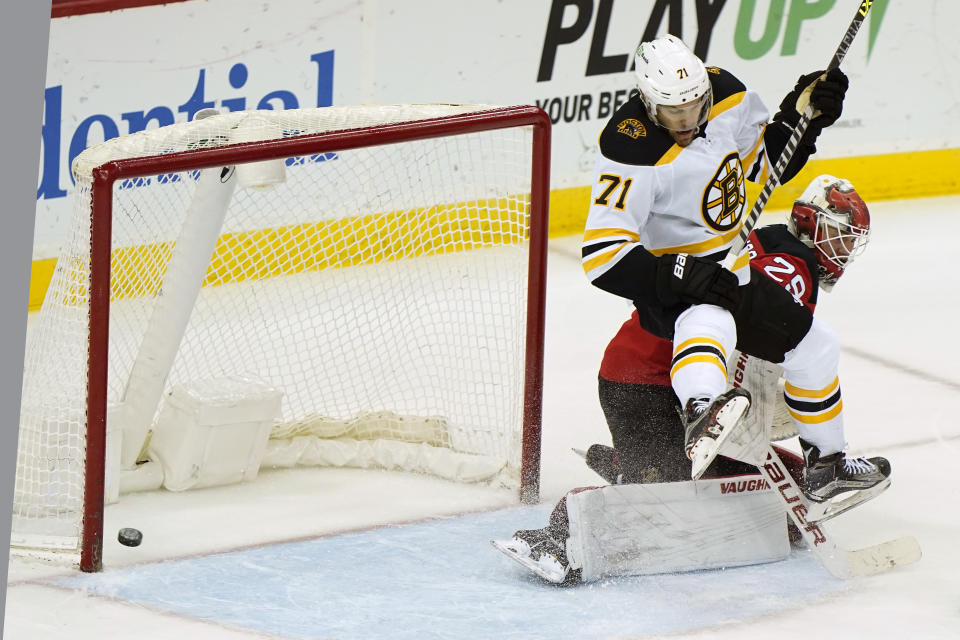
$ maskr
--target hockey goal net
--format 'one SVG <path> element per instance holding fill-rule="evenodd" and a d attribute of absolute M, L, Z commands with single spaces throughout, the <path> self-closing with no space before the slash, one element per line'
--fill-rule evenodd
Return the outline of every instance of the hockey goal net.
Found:
<path fill-rule="evenodd" d="M 76 211 L 41 310 L 29 325 L 22 398 L 12 537 L 13 547 L 71 554 L 86 572 L 101 568 L 105 485 L 151 461 L 150 442 L 162 407 L 177 385 L 216 385 L 218 381 L 248 380 L 283 395 L 261 468 L 292 464 L 380 465 L 517 489 L 522 500 L 536 501 L 538 490 L 550 122 L 538 108 L 457 105 L 403 105 L 225 113 L 114 139 L 87 150 L 75 160 Z M 384 456 L 359 453 L 369 443 L 394 447 Z M 320 444 L 336 442 L 332 456 Z"/>

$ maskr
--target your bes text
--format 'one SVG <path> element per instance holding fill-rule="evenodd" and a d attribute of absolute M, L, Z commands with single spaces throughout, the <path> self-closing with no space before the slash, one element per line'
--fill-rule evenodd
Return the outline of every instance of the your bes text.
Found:
<path fill-rule="evenodd" d="M 622 89 L 614 91 L 602 91 L 595 95 L 586 93 L 548 98 L 541 100 L 536 100 L 536 105 L 548 114 L 553 124 L 564 122 L 568 123 L 578 121 L 609 118 L 613 113 L 629 99 L 630 90 Z"/>

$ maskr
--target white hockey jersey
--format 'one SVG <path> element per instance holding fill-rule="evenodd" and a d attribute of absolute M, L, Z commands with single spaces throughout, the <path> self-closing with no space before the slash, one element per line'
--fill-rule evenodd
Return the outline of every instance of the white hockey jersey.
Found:
<path fill-rule="evenodd" d="M 722 260 L 746 218 L 745 180 L 764 183 L 769 173 L 763 134 L 770 114 L 755 92 L 747 90 L 735 76 L 715 67 L 708 67 L 715 102 L 708 121 L 688 147 L 676 146 L 669 134 L 651 121 L 637 94 L 617 111 L 602 132 L 584 238 L 582 265 L 589 279 L 599 287 L 635 301 L 655 297 L 651 272 L 650 254 L 685 253 Z M 742 285 L 749 281 L 749 254 L 743 251 L 733 267 Z"/>

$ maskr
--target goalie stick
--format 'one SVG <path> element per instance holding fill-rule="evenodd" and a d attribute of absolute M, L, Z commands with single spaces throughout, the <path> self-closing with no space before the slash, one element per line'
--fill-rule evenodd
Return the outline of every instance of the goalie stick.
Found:
<path fill-rule="evenodd" d="M 916 538 L 906 536 L 856 550 L 847 550 L 841 547 L 827 534 L 822 525 L 822 519 L 835 516 L 856 505 L 849 504 L 825 513 L 823 505 L 812 507 L 784 466 L 773 447 L 768 445 L 765 463 L 758 467 L 783 501 L 788 515 L 799 529 L 809 547 L 815 551 L 826 568 L 834 576 L 844 578 L 871 575 L 918 561 L 922 555 Z M 813 108 L 807 104 L 782 153 L 722 263 L 725 268 L 731 269 L 737 256 L 743 249 L 773 191 L 779 184 L 780 177 L 791 159 L 812 118 Z M 853 18 L 826 70 L 839 67 L 867 15 L 872 5 L 872 0 L 862 0 Z M 821 518 L 820 523 L 809 521 L 808 515 Z"/>
<path fill-rule="evenodd" d="M 813 116 L 813 107 L 807 102 L 799 121 L 792 131 L 791 135 L 738 234 L 732 242 L 724 259 L 721 263 L 724 268 L 731 270 L 735 261 L 746 245 L 749 237 L 756 225 L 763 210 L 773 191 L 780 183 L 780 177 L 793 156 Z M 828 65 L 827 70 L 839 67 L 869 11 L 874 0 L 862 0 L 836 51 Z M 709 465 L 716 456 L 720 443 L 711 436 L 703 436 L 691 447 L 691 452 L 697 452 L 692 478 L 696 479 Z"/>
<path fill-rule="evenodd" d="M 768 445 L 765 463 L 758 468 L 783 502 L 788 515 L 799 530 L 810 549 L 814 551 L 827 570 L 835 577 L 846 579 L 877 574 L 896 567 L 910 564 L 920 559 L 921 551 L 917 540 L 911 536 L 901 537 L 856 550 L 847 550 L 839 545 L 821 523 L 810 522 L 807 517 L 811 509 L 810 504 L 786 468 L 773 447 Z"/>

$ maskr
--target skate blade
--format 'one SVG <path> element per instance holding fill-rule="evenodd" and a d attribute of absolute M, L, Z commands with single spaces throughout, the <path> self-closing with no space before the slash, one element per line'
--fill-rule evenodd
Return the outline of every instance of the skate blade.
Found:
<path fill-rule="evenodd" d="M 557 562 L 553 560 L 544 559 L 540 561 L 534 560 L 527 555 L 521 554 L 512 546 L 512 540 L 507 540 L 501 541 L 495 540 L 491 540 L 491 544 L 497 549 L 513 560 L 540 577 L 549 582 L 555 584 L 562 584 L 566 578 L 569 568 L 564 568 Z"/>
<path fill-rule="evenodd" d="M 812 524 L 819 524 L 842 514 L 876 497 L 890 486 L 890 477 L 868 489 L 854 490 L 843 498 L 844 494 L 840 494 L 833 499 L 822 502 L 816 502 L 810 499 L 807 517 L 807 521 Z"/>
<path fill-rule="evenodd" d="M 717 422 L 722 428 L 721 433 L 715 438 L 707 435 L 700 437 L 690 450 L 690 458 L 692 463 L 691 476 L 692 480 L 698 480 L 717 456 L 723 443 L 729 436 L 737 423 L 749 408 L 750 401 L 743 396 L 734 398 L 720 409 L 717 415 Z"/>

